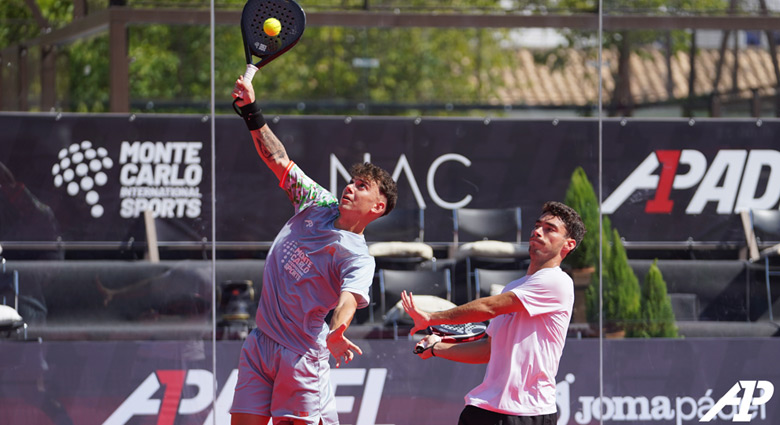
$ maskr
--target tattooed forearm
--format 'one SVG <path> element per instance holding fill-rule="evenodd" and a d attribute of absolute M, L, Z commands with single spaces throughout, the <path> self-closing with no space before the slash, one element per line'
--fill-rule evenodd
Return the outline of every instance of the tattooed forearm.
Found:
<path fill-rule="evenodd" d="M 259 153 L 264 159 L 286 159 L 287 155 L 286 151 L 280 140 L 275 135 L 266 125 L 259 130 L 259 136 L 255 131 L 254 135 L 255 143 Z"/>

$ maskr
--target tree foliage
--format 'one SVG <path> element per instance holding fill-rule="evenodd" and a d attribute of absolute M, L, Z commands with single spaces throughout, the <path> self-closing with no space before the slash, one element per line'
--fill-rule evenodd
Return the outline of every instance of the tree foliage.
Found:
<path fill-rule="evenodd" d="M 13 43 L 38 36 L 48 29 L 39 26 L 25 0 L 3 0 L 0 4 L 0 49 Z M 72 0 L 37 0 L 36 2 L 45 20 L 49 23 L 51 28 L 57 28 L 71 22 L 73 4 Z"/>
<path fill-rule="evenodd" d="M 645 46 L 663 44 L 671 56 L 682 50 L 687 50 L 691 43 L 692 33 L 681 30 L 632 30 L 604 31 L 600 40 L 596 31 L 565 30 L 561 32 L 565 37 L 569 46 L 587 51 L 596 60 L 599 49 L 615 51 L 617 55 L 616 66 L 612 67 L 614 86 L 606 97 L 610 99 L 609 112 L 612 116 L 622 114 L 631 115 L 633 107 L 633 95 L 631 91 L 633 73 L 629 58 L 633 52 L 640 57 L 645 56 Z M 665 0 L 595 0 L 551 0 L 554 4 L 567 8 L 586 9 L 597 11 L 600 4 L 605 15 L 614 14 L 630 14 L 663 15 L 675 13 L 722 13 L 728 6 L 728 0 L 677 0 L 672 2 Z"/>
<path fill-rule="evenodd" d="M 596 266 L 597 272 L 593 274 L 591 284 L 586 290 L 586 304 L 588 320 L 592 323 L 597 323 L 599 313 L 603 315 L 604 328 L 608 332 L 614 332 L 622 330 L 629 332 L 639 319 L 641 302 L 639 281 L 628 263 L 628 258 L 619 233 L 615 228 L 609 234 L 605 231 L 605 241 L 609 240 L 609 246 L 604 248 L 603 263 Z M 603 311 L 599 311 L 599 291 L 600 285 L 598 269 L 601 269 L 601 284 L 603 284 Z"/>
<path fill-rule="evenodd" d="M 283 55 L 258 73 L 254 82 L 258 97 L 264 103 L 298 103 L 296 110 L 275 110 L 278 114 L 304 111 L 313 104 L 335 104 L 468 103 L 491 102 L 504 83 L 501 71 L 511 65 L 514 55 L 508 55 L 503 42 L 508 36 L 508 30 L 486 29 L 309 27 L 296 47 Z M 131 25 L 128 29 L 128 46 L 130 99 L 136 111 L 207 112 L 210 99 L 210 35 L 208 25 Z M 108 33 L 100 33 L 57 48 L 57 90 L 59 107 L 65 111 L 99 112 L 108 110 L 110 79 Z M 235 79 L 244 72 L 245 64 L 239 24 L 229 26 L 218 26 L 215 31 L 215 99 L 229 111 L 230 95 Z M 37 36 L 41 33 L 23 0 L 11 0 L 0 7 L 6 17 L 16 16 L 21 24 L 13 27 L 0 26 L 0 47 Z M 68 0 L 40 0 L 39 4 L 51 18 L 52 28 L 58 28 L 72 22 L 72 2 Z M 495 1 L 446 1 L 436 3 L 435 9 L 495 7 Z M 362 7 L 363 2 L 333 1 L 312 2 L 311 9 Z M 172 7 L 180 3 L 190 7 L 199 5 L 190 1 L 178 0 L 161 2 L 159 7 Z M 156 7 L 154 2 L 127 0 L 128 7 Z M 416 0 L 403 5 L 410 8 L 430 6 L 431 2 Z M 361 59 L 371 59 L 378 67 L 361 67 L 354 64 Z M 245 1 L 231 0 L 218 5 L 238 9 Z M 371 2 L 372 7 L 383 8 L 383 1 Z M 401 111 L 409 114 L 417 111 Z"/>
<path fill-rule="evenodd" d="M 585 224 L 586 234 L 577 249 L 566 257 L 564 261 L 574 269 L 584 269 L 595 266 L 598 260 L 599 238 L 599 202 L 593 187 L 586 173 L 582 167 L 577 167 L 573 172 L 564 199 L 564 203 L 577 211 Z"/>
<path fill-rule="evenodd" d="M 109 93 L 106 89 L 110 83 L 109 63 L 108 58 L 109 54 L 108 41 L 107 37 L 95 37 L 77 41 L 61 50 L 58 59 L 57 91 L 64 97 L 59 102 L 67 102 L 68 106 L 62 109 L 78 112 L 109 112 Z"/>
<path fill-rule="evenodd" d="M 670 300 L 667 293 L 667 285 L 657 264 L 657 258 L 650 267 L 645 277 L 642 289 L 640 320 L 630 329 L 629 336 L 649 338 L 655 337 L 668 338 L 678 338 L 678 332 L 675 322 L 675 317 Z"/>

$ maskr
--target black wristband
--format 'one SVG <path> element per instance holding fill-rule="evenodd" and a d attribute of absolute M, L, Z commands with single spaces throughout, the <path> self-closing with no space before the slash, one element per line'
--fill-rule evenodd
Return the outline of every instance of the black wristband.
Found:
<path fill-rule="evenodd" d="M 239 107 L 238 111 L 240 115 L 244 120 L 247 126 L 250 131 L 259 129 L 264 126 L 266 122 L 261 112 L 261 109 L 257 103 L 253 102 L 254 103 L 249 104 Z"/>
<path fill-rule="evenodd" d="M 437 344 L 441 341 L 436 341 L 431 345 L 430 349 L 432 357 L 436 357 L 434 350 L 435 345 Z"/>

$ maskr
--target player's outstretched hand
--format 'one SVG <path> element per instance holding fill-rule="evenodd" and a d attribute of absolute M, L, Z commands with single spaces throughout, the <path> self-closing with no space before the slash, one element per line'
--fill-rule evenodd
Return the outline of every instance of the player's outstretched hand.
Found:
<path fill-rule="evenodd" d="M 232 97 L 237 100 L 236 105 L 240 107 L 249 104 L 253 103 L 255 100 L 255 93 L 251 81 L 244 79 L 243 75 L 240 75 L 236 81 L 234 89 L 232 93 Z"/>
<path fill-rule="evenodd" d="M 347 327 L 347 324 L 343 324 L 336 329 L 330 332 L 326 340 L 327 346 L 336 361 L 336 367 L 339 368 L 343 359 L 344 365 L 350 362 L 354 357 L 355 353 L 362 355 L 362 350 L 343 335 Z"/>
<path fill-rule="evenodd" d="M 403 308 L 406 312 L 414 321 L 414 326 L 410 332 L 410 336 L 419 331 L 427 329 L 430 325 L 430 314 L 417 308 L 414 303 L 413 294 L 403 291 L 401 295 Z"/>

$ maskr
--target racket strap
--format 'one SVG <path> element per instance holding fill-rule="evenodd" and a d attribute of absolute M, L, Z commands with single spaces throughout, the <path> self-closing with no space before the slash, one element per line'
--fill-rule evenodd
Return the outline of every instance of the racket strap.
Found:
<path fill-rule="evenodd" d="M 234 109 L 244 120 L 245 123 L 250 131 L 262 128 L 266 123 L 266 122 L 261 112 L 262 110 L 256 102 L 239 107 L 236 105 L 236 101 L 233 102 Z"/>

